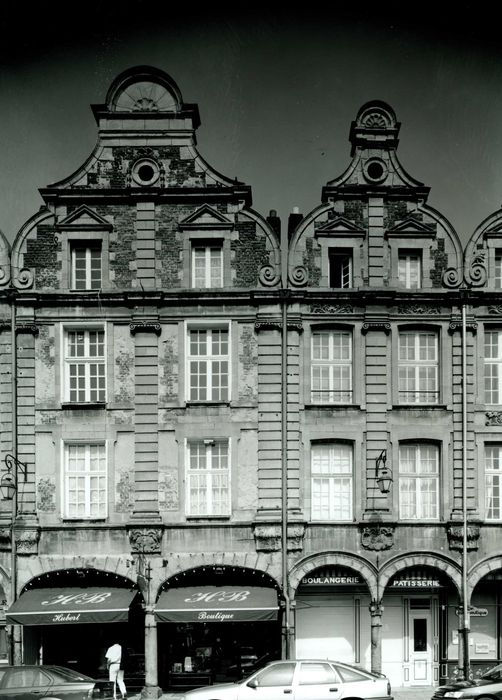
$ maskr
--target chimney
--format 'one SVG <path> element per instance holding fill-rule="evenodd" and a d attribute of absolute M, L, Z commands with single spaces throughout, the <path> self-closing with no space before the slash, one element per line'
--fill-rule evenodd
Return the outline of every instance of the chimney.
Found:
<path fill-rule="evenodd" d="M 277 215 L 277 211 L 272 209 L 269 213 L 269 215 L 266 220 L 267 222 L 275 233 L 280 239 L 281 227 L 281 220 Z"/>
<path fill-rule="evenodd" d="M 289 216 L 288 221 L 288 239 L 291 239 L 292 234 L 303 218 L 303 215 L 299 211 L 299 207 L 295 206 L 292 212 Z"/>

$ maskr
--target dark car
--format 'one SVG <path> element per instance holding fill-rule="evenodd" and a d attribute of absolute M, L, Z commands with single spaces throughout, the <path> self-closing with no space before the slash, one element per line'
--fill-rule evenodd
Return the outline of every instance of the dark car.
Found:
<path fill-rule="evenodd" d="M 471 698 L 488 699 L 493 700 L 498 699 L 502 700 L 502 663 L 486 671 L 478 678 L 470 680 L 461 680 L 453 681 L 445 685 L 438 687 L 432 697 L 432 700 L 439 700 L 445 698 L 453 698 L 465 700 Z"/>
<path fill-rule="evenodd" d="M 113 697 L 113 684 L 109 681 L 97 681 L 85 675 L 64 667 L 49 665 L 22 665 L 18 666 L 0 666 L 0 699 L 19 700 L 104 700 Z"/>

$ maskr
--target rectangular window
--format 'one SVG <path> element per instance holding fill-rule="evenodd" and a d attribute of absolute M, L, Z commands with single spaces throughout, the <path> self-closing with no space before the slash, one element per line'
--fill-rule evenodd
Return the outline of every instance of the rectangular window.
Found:
<path fill-rule="evenodd" d="M 65 385 L 64 390 L 64 400 L 68 402 L 105 402 L 105 349 L 104 330 L 66 330 L 64 340 Z"/>
<path fill-rule="evenodd" d="M 484 335 L 484 372 L 485 404 L 502 404 L 501 380 L 502 376 L 502 330 L 487 330 Z"/>
<path fill-rule="evenodd" d="M 107 514 L 107 479 L 106 448 L 104 443 L 92 443 L 88 444 L 65 444 L 64 491 L 65 498 L 64 517 L 68 518 L 95 519 L 105 518 Z"/>
<path fill-rule="evenodd" d="M 495 251 L 494 268 L 494 287 L 499 289 L 502 288 L 502 250 L 498 249 Z"/>
<path fill-rule="evenodd" d="M 417 289 L 421 287 L 422 271 L 422 265 L 421 254 L 418 252 L 411 252 L 399 251 L 398 268 L 398 276 L 399 280 L 404 287 L 408 289 Z"/>
<path fill-rule="evenodd" d="M 333 249 L 329 249 L 329 286 L 333 288 L 348 288 L 352 287 L 352 251 L 331 248 Z"/>
<path fill-rule="evenodd" d="M 188 336 L 188 361 L 190 382 L 189 389 L 189 401 L 228 401 L 229 395 L 229 333 L 228 328 L 208 328 L 206 329 L 189 329 Z"/>
<path fill-rule="evenodd" d="M 324 444 L 312 445 L 311 460 L 311 477 L 312 481 L 311 488 L 312 493 L 311 500 L 312 520 L 351 520 L 353 512 L 353 461 L 352 446 L 339 443 Z"/>
<path fill-rule="evenodd" d="M 311 401 L 315 403 L 343 403 L 352 402 L 352 335 L 350 331 L 331 331 L 327 330 L 313 332 L 312 337 L 311 391 Z"/>
<path fill-rule="evenodd" d="M 207 439 L 205 440 L 190 440 L 187 444 L 187 498 L 186 511 L 188 516 L 227 516 L 231 513 L 230 493 L 229 440 L 219 440 Z"/>
<path fill-rule="evenodd" d="M 422 403 L 437 404 L 439 399 L 438 380 L 438 337 L 436 333 L 425 331 L 407 331 L 399 333 L 399 365 L 398 369 L 399 377 L 399 401 L 408 404 Z"/>
<path fill-rule="evenodd" d="M 501 499 L 502 473 L 502 444 L 485 445 L 485 518 L 488 520 L 502 520 Z"/>
<path fill-rule="evenodd" d="M 192 247 L 192 287 L 197 288 L 221 288 L 223 285 L 223 248 L 221 244 L 202 244 L 198 243 Z"/>
<path fill-rule="evenodd" d="M 409 444 L 399 446 L 399 510 L 401 519 L 424 520 L 433 520 L 439 518 L 439 450 L 437 446 L 426 444 Z"/>
<path fill-rule="evenodd" d="M 102 260 L 101 243 L 92 243 L 84 244 L 76 244 L 71 247 L 71 287 L 75 290 L 92 290 L 101 288 L 102 280 Z"/>

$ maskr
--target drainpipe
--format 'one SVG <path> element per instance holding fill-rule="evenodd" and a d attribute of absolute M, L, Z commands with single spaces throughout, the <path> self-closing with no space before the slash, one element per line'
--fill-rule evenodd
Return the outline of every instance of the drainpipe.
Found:
<path fill-rule="evenodd" d="M 288 372 L 288 298 L 287 294 L 288 282 L 288 248 L 289 226 L 281 228 L 281 274 L 282 284 L 281 297 L 282 309 L 281 362 L 281 490 L 281 518 L 282 566 L 282 586 L 285 605 L 284 614 L 284 658 L 289 659 L 291 655 L 290 644 L 291 614 L 291 606 L 289 594 L 288 547 L 288 472 L 287 454 L 288 448 L 287 436 L 288 400 L 287 382 Z"/>
<path fill-rule="evenodd" d="M 462 659 L 464 679 L 468 680 L 470 675 L 469 644 L 470 612 L 468 602 L 467 565 L 468 567 L 467 554 L 467 547 L 468 543 L 467 532 L 468 528 L 467 515 L 467 369 L 466 346 L 466 305 L 462 302 L 462 417 L 462 507 L 463 529 L 462 562 L 462 597 L 463 601 L 462 624 L 462 647 L 463 657 Z"/>
<path fill-rule="evenodd" d="M 12 436 L 12 453 L 15 459 L 12 473 L 14 492 L 12 500 L 11 523 L 11 605 L 17 600 L 17 549 L 15 535 L 15 521 L 17 517 L 18 505 L 18 469 L 17 465 L 18 449 L 17 406 L 17 358 L 16 335 L 16 315 L 15 294 L 12 294 L 11 299 L 11 414 Z M 11 664 L 22 664 L 21 633 L 20 625 L 12 625 L 10 650 Z"/>

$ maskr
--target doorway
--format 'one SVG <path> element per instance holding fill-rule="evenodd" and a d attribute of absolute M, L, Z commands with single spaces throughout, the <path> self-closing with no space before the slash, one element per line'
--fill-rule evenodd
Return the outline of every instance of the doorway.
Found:
<path fill-rule="evenodd" d="M 410 672 L 409 684 L 416 686 L 430 686 L 433 682 L 432 674 L 433 660 L 432 627 L 432 619 L 430 605 L 430 600 L 418 599 L 410 599 L 409 622 L 409 650 Z"/>

